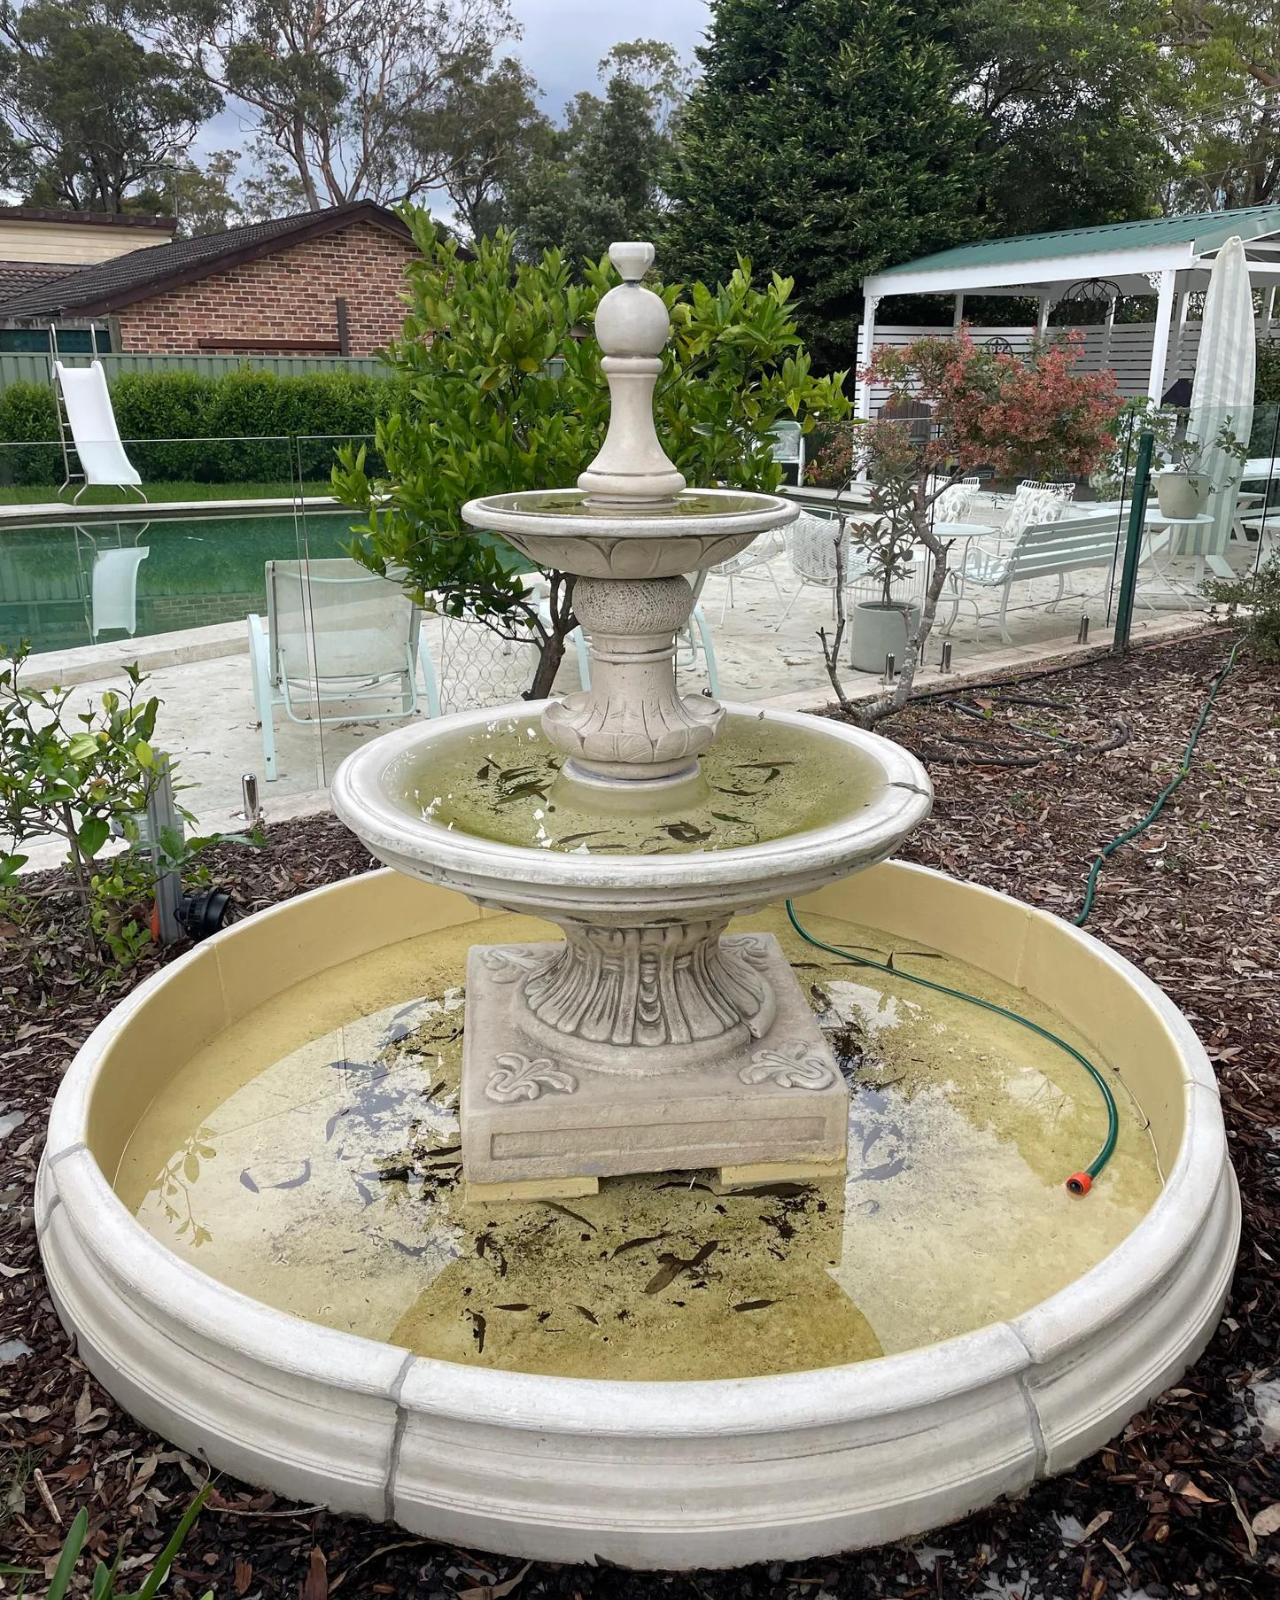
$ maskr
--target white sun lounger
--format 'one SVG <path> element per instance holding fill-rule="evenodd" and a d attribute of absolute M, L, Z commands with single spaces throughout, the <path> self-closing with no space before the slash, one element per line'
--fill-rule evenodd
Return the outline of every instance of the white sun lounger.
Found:
<path fill-rule="evenodd" d="M 72 503 L 90 486 L 112 486 L 134 490 L 145 503 L 146 497 L 141 488 L 141 476 L 129 460 L 120 437 L 103 368 L 99 361 L 93 360 L 88 367 L 67 367 L 61 362 L 54 363 L 65 416 L 84 481 Z M 62 489 L 69 487 L 72 477 L 68 455 L 67 474 Z"/>
<path fill-rule="evenodd" d="M 255 705 L 261 724 L 266 780 L 277 779 L 273 713 L 280 706 L 290 720 L 304 725 L 401 719 L 415 715 L 419 704 L 418 681 L 421 676 L 430 715 L 439 716 L 440 705 L 434 669 L 421 637 L 421 612 L 397 584 L 372 573 L 350 558 L 323 558 L 308 561 L 270 561 L 265 564 L 266 619 L 254 613 L 247 618 Z M 339 704 L 343 710 L 327 716 L 322 708 Z M 387 709 L 388 701 L 399 701 L 396 709 Z"/>

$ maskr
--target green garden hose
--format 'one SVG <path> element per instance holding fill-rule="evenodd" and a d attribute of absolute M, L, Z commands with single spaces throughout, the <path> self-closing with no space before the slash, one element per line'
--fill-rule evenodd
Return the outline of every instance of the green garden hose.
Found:
<path fill-rule="evenodd" d="M 1108 1122 L 1105 1140 L 1091 1164 L 1067 1178 L 1065 1187 L 1078 1197 L 1087 1194 L 1114 1152 L 1118 1135 L 1118 1115 L 1115 1097 L 1100 1070 L 1069 1043 L 1027 1017 L 985 999 L 915 975 L 889 964 L 881 963 L 817 939 L 802 926 L 791 900 L 786 900 L 786 911 L 793 928 L 807 943 L 837 957 L 979 1007 L 1014 1022 L 1061 1048 L 1085 1069 L 1103 1095 Z M 1157 819 L 1168 800 L 1188 775 L 1190 763 L 1219 689 L 1235 663 L 1240 646 L 1238 641 L 1214 682 L 1196 720 L 1177 774 L 1159 795 L 1149 812 L 1139 823 L 1117 835 L 1101 848 L 1091 867 L 1081 911 L 1073 920 L 1075 927 L 1083 926 L 1092 911 L 1098 877 L 1105 861 L 1120 847 L 1142 834 Z"/>
<path fill-rule="evenodd" d="M 967 1002 L 1012 1021 L 1061 1048 L 1086 1070 L 1100 1090 L 1106 1104 L 1108 1123 L 1106 1138 L 1098 1154 L 1089 1166 L 1066 1180 L 1067 1189 L 1078 1196 L 1086 1194 L 1114 1151 L 1119 1129 L 1117 1106 L 1111 1090 L 1101 1073 L 1080 1051 L 1046 1028 L 1022 1015 L 988 1000 L 909 973 L 898 967 L 878 962 L 824 942 L 808 932 L 799 921 L 792 900 L 786 900 L 787 914 L 794 929 L 810 945 L 855 964 L 866 967 L 944 995 Z"/>
<path fill-rule="evenodd" d="M 1147 815 L 1137 824 L 1119 834 L 1102 847 L 1092 865 L 1088 877 L 1081 911 L 1073 920 L 1075 927 L 1083 926 L 1092 911 L 1098 877 L 1107 858 L 1122 846 L 1140 835 L 1155 822 L 1168 800 L 1188 775 L 1192 757 L 1220 687 L 1235 663 L 1240 646 L 1239 640 L 1231 651 L 1226 663 L 1215 679 L 1198 716 L 1184 751 L 1181 764 L 1173 779 L 1161 792 Z"/>

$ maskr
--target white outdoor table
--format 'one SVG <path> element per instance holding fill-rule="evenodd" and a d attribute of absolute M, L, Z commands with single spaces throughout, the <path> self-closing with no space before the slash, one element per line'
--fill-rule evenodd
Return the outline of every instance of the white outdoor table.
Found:
<path fill-rule="evenodd" d="M 1212 527 L 1214 519 L 1210 513 L 1202 512 L 1191 518 L 1169 518 L 1156 508 L 1147 507 L 1145 527 L 1157 535 L 1147 540 L 1147 558 L 1160 570 L 1156 558 L 1162 555 L 1193 555 L 1195 560 L 1195 580 L 1198 584 L 1203 578 L 1206 567 L 1217 576 L 1229 579 L 1235 575 L 1222 550 L 1208 551 L 1197 548 L 1197 530 Z"/>
<path fill-rule="evenodd" d="M 932 531 L 938 538 L 964 541 L 996 535 L 999 531 L 994 525 L 961 521 L 939 521 L 932 524 Z"/>

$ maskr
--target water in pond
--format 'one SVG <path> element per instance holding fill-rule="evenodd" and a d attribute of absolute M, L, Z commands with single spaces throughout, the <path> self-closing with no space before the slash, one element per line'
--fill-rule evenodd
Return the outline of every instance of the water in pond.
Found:
<path fill-rule="evenodd" d="M 389 793 L 409 812 L 452 829 L 504 844 L 583 853 L 645 855 L 734 848 L 782 838 L 854 817 L 883 793 L 884 771 L 874 757 L 816 727 L 805 728 L 751 714 L 729 715 L 715 744 L 701 757 L 701 779 L 635 806 L 627 797 L 560 780 L 562 756 L 544 736 L 537 715 L 496 718 L 483 726 L 432 738 L 425 749 L 404 757 L 389 768 L 385 782 Z"/>
<path fill-rule="evenodd" d="M 151 1233 L 218 1280 L 284 1311 L 437 1358 L 522 1371 L 638 1380 L 750 1376 L 860 1361 L 917 1347 L 1019 1313 L 1062 1287 L 1113 1249 L 1151 1206 L 1161 1184 L 1142 1116 L 1114 1080 L 1121 1110 L 1118 1152 L 1086 1201 L 1071 1198 L 1062 1181 L 1095 1154 L 1106 1128 L 1098 1092 L 1064 1052 L 986 1012 L 837 961 L 801 943 L 776 911 L 741 923 L 777 933 L 851 1080 L 849 1177 L 719 1195 L 708 1172 L 611 1180 L 591 1199 L 485 1208 L 466 1205 L 460 1175 L 456 1110 L 464 1015 L 463 967 L 476 922 L 423 935 L 305 981 L 259 1008 L 199 1052 L 143 1113 L 115 1175 L 118 1194 Z M 1016 1007 L 1080 1047 L 1085 1042 L 1044 1007 L 967 965 L 898 946 L 897 964 Z M 813 933 L 884 959 L 891 947 L 876 931 L 812 915 Z M 509 915 L 484 921 L 484 936 L 495 941 L 548 937 L 545 923 Z"/>

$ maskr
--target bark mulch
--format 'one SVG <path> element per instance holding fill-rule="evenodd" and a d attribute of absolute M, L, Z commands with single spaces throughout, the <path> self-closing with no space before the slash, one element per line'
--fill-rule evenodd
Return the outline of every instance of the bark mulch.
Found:
<path fill-rule="evenodd" d="M 1174 1596 L 1251 1600 L 1280 1595 L 1280 1426 L 1280 1372 L 1277 1255 L 1280 1251 L 1280 674 L 1243 658 L 1224 682 L 1186 779 L 1154 826 L 1106 864 L 1089 927 L 1163 986 L 1188 1015 L 1215 1062 L 1244 1209 L 1244 1238 L 1228 1312 L 1203 1359 L 1108 1446 L 1064 1476 L 910 1546 L 723 1574 L 641 1575 L 610 1568 L 536 1566 L 460 1551 L 221 1481 L 182 1553 L 168 1593 L 324 1600 L 327 1595 L 598 1600 L 668 1594 L 921 1600 L 1000 1595 L 1023 1600 L 1162 1600 Z M 197 1463 L 133 1423 L 86 1374 L 56 1319 L 42 1280 L 31 1218 L 31 1193 L 49 1103 L 68 1062 L 95 1022 L 163 957 L 154 954 L 123 979 L 94 966 L 55 873 L 36 881 L 40 908 L 20 926 L 0 922 L 0 1556 L 46 1571 L 77 1508 L 89 1508 L 92 1549 L 108 1558 L 121 1543 L 135 1587 L 205 1473 Z M 1000 687 L 968 688 L 913 704 L 887 730 L 927 760 L 938 792 L 933 817 L 904 853 L 1070 918 L 1078 912 L 1089 863 L 1104 842 L 1139 819 L 1178 768 L 1191 726 L 1233 640 L 1221 632 Z M 262 852 L 227 851 L 216 870 L 247 912 L 372 865 L 355 840 L 329 818 L 275 826 Z"/>

